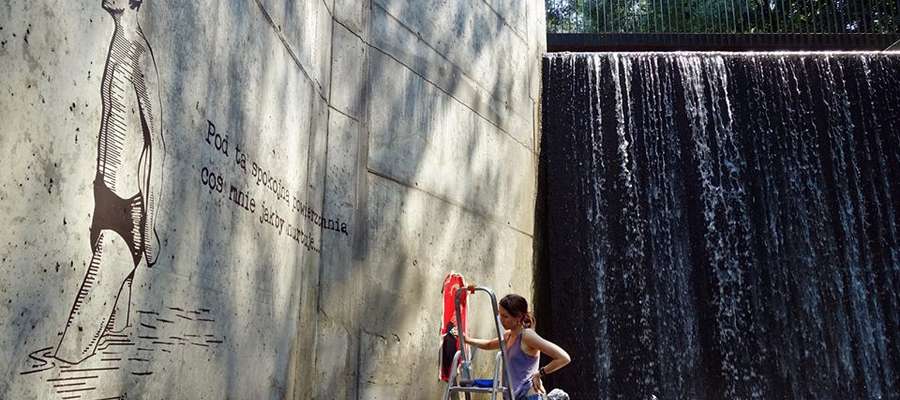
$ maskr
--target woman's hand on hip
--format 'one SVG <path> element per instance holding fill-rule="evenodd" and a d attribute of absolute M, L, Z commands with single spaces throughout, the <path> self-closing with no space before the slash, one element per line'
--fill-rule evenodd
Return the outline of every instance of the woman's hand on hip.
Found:
<path fill-rule="evenodd" d="M 531 379 L 532 383 L 532 389 L 533 389 L 535 393 L 544 393 L 544 389 L 542 384 L 540 372 L 537 372 L 532 375 Z"/>

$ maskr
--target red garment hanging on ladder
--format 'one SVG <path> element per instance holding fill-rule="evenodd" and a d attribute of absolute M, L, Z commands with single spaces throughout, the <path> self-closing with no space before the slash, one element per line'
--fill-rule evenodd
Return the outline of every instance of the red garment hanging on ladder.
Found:
<path fill-rule="evenodd" d="M 467 334 L 467 324 L 466 320 L 467 310 L 467 294 L 465 291 L 465 284 L 462 275 L 451 272 L 444 280 L 442 287 L 443 303 L 443 314 L 442 323 L 440 331 L 441 342 L 440 359 L 440 371 L 439 376 L 442 381 L 448 381 L 451 369 L 456 367 L 451 365 L 454 356 L 456 351 L 460 350 L 463 344 L 457 335 L 460 333 Z M 460 305 L 461 321 L 457 322 L 455 304 L 456 293 L 460 290 L 464 290 L 460 298 Z M 453 328 L 456 328 L 456 335 Z"/>

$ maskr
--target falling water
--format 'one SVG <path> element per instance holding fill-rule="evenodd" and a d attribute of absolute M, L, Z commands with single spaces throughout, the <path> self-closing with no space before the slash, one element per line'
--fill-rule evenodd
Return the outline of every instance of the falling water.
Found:
<path fill-rule="evenodd" d="M 725 399 L 900 399 L 900 78 L 900 56 L 887 53 L 614 53 L 550 55 L 544 58 L 543 127 L 540 187 L 542 207 L 539 300 L 541 330 L 574 355 L 573 366 L 550 382 L 583 399 Z"/>

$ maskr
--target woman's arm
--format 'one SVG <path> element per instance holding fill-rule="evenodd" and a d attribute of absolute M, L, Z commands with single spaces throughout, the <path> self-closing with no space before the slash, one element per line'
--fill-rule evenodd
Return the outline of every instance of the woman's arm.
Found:
<path fill-rule="evenodd" d="M 472 345 L 484 350 L 493 350 L 499 348 L 499 341 L 497 338 L 491 339 L 486 339 L 470 338 L 466 336 L 463 336 L 465 343 Z"/>
<path fill-rule="evenodd" d="M 544 365 L 536 375 L 539 381 L 540 376 L 548 375 L 562 368 L 571 362 L 571 358 L 567 352 L 557 345 L 543 338 L 534 331 L 530 329 L 523 330 L 523 336 L 522 340 L 525 345 L 533 349 L 536 349 L 548 356 L 551 360 L 548 364 Z"/>
<path fill-rule="evenodd" d="M 463 339 L 465 343 L 472 345 L 484 350 L 490 350 L 499 349 L 499 341 L 497 338 L 491 339 L 486 339 L 470 338 L 467 336 L 463 335 Z M 470 283 L 465 289 L 471 293 L 474 293 L 477 286 L 473 283 Z M 506 334 L 508 335 L 508 331 Z"/>

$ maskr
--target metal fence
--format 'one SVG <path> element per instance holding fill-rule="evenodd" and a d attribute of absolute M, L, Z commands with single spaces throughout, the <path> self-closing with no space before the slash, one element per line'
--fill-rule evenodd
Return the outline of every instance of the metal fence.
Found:
<path fill-rule="evenodd" d="M 790 34 L 893 34 L 900 33 L 900 0 L 546 0 L 548 33 L 692 33 L 755 34 L 775 33 Z"/>

